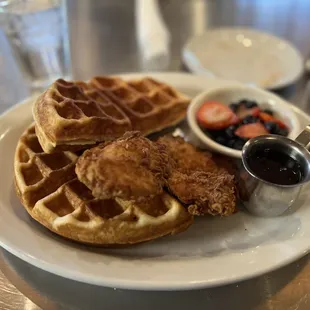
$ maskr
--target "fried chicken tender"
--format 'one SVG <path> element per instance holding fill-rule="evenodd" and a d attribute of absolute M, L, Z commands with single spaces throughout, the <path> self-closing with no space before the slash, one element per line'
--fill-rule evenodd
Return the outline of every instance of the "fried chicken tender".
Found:
<path fill-rule="evenodd" d="M 230 215 L 235 212 L 236 202 L 236 198 L 233 181 L 235 176 L 229 175 L 225 169 L 218 169 L 218 172 L 210 172 L 196 171 L 187 175 L 176 170 L 171 175 L 168 184 L 170 191 L 182 202 L 189 205 L 188 210 L 191 215 L 202 215 L 206 214 L 217 215 Z"/>
<path fill-rule="evenodd" d="M 126 199 L 137 199 L 147 197 L 151 197 L 162 193 L 166 180 L 168 176 L 170 167 L 168 155 L 163 145 L 157 144 L 143 137 L 137 132 L 128 132 L 122 137 L 115 141 L 106 143 L 85 151 L 76 164 L 76 172 L 79 179 L 82 182 L 91 190 L 94 197 L 102 199 L 107 199 L 116 197 Z"/>
<path fill-rule="evenodd" d="M 165 146 L 170 158 L 174 161 L 174 165 L 178 171 L 188 174 L 194 171 L 200 171 L 210 172 L 216 170 L 217 166 L 212 159 L 212 154 L 209 152 L 201 152 L 196 149 L 196 147 L 189 143 L 185 142 L 183 138 L 179 137 L 175 137 L 167 135 L 159 138 L 156 142 Z"/>
<path fill-rule="evenodd" d="M 170 192 L 174 195 L 182 202 L 187 205 L 189 213 L 196 215 L 204 215 L 206 214 L 228 216 L 236 212 L 236 186 L 233 173 L 228 173 L 229 162 L 225 168 L 221 166 L 220 159 L 217 163 L 209 152 L 203 152 L 199 151 L 192 145 L 186 142 L 180 137 L 165 136 L 158 139 L 156 143 L 165 145 L 172 162 L 172 168 L 168 180 L 168 187 Z"/>

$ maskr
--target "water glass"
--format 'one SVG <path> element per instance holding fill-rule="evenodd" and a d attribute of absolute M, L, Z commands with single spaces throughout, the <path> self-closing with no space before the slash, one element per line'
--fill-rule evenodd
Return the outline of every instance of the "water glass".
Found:
<path fill-rule="evenodd" d="M 15 57 L 32 90 L 41 90 L 45 88 L 49 85 L 56 79 L 60 77 L 66 78 L 70 78 L 70 59 L 68 34 L 64 1 L 58 0 L 13 0 L 9 1 L 0 1 L 0 9 L 4 28 L 12 48 Z"/>

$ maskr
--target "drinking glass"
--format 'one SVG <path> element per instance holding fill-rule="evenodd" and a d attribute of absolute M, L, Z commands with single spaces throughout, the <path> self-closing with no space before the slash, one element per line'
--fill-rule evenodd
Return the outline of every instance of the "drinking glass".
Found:
<path fill-rule="evenodd" d="M 6 1 L 0 1 L 0 11 L 3 26 L 12 48 L 12 51 L 20 68 L 33 91 L 43 89 L 50 85 L 56 78 L 70 78 L 70 61 L 69 44 L 65 8 L 64 1 L 58 0 L 10 0 Z"/>

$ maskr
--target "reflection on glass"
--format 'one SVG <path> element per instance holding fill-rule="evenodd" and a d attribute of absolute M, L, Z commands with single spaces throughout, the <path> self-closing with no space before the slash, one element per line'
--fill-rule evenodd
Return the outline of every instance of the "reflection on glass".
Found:
<path fill-rule="evenodd" d="M 5 22 L 5 29 L 17 61 L 26 77 L 29 81 L 33 89 L 38 89 L 47 87 L 52 81 L 60 77 L 65 77 L 68 73 L 68 55 L 65 53 L 69 51 L 65 47 L 65 22 L 60 0 L 14 0 L 11 1 L 0 2 L 2 18 Z"/>

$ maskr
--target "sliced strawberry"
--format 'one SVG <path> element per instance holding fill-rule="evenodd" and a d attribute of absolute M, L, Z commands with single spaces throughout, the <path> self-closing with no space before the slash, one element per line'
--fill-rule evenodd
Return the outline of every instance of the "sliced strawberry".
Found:
<path fill-rule="evenodd" d="M 241 105 L 238 109 L 236 113 L 239 119 L 244 119 L 245 117 L 250 115 L 255 117 L 259 115 L 260 111 L 260 108 L 258 107 L 256 107 L 248 109 L 245 106 Z"/>
<path fill-rule="evenodd" d="M 259 118 L 265 122 L 275 122 L 280 128 L 284 128 L 287 129 L 287 126 L 280 120 L 269 114 L 264 112 L 260 112 L 258 116 Z"/>
<path fill-rule="evenodd" d="M 233 113 L 229 107 L 222 103 L 214 101 L 210 101 L 204 103 L 199 109 L 197 113 L 197 119 L 200 124 L 204 127 L 208 129 L 218 130 L 223 129 L 233 124 L 236 124 L 239 120 L 235 113 Z"/>
<path fill-rule="evenodd" d="M 248 124 L 240 126 L 235 132 L 235 136 L 236 135 L 242 138 L 249 139 L 256 137 L 256 136 L 269 134 L 269 133 L 266 129 L 261 123 L 257 122 L 256 123 Z"/>
<path fill-rule="evenodd" d="M 259 118 L 265 122 L 269 121 L 273 121 L 274 119 L 274 117 L 273 116 L 269 114 L 264 112 L 260 112 L 258 116 L 259 116 Z"/>
<path fill-rule="evenodd" d="M 230 122 L 229 126 L 234 125 L 240 122 L 240 120 L 237 115 L 233 113 L 233 115 L 230 121 Z"/>

